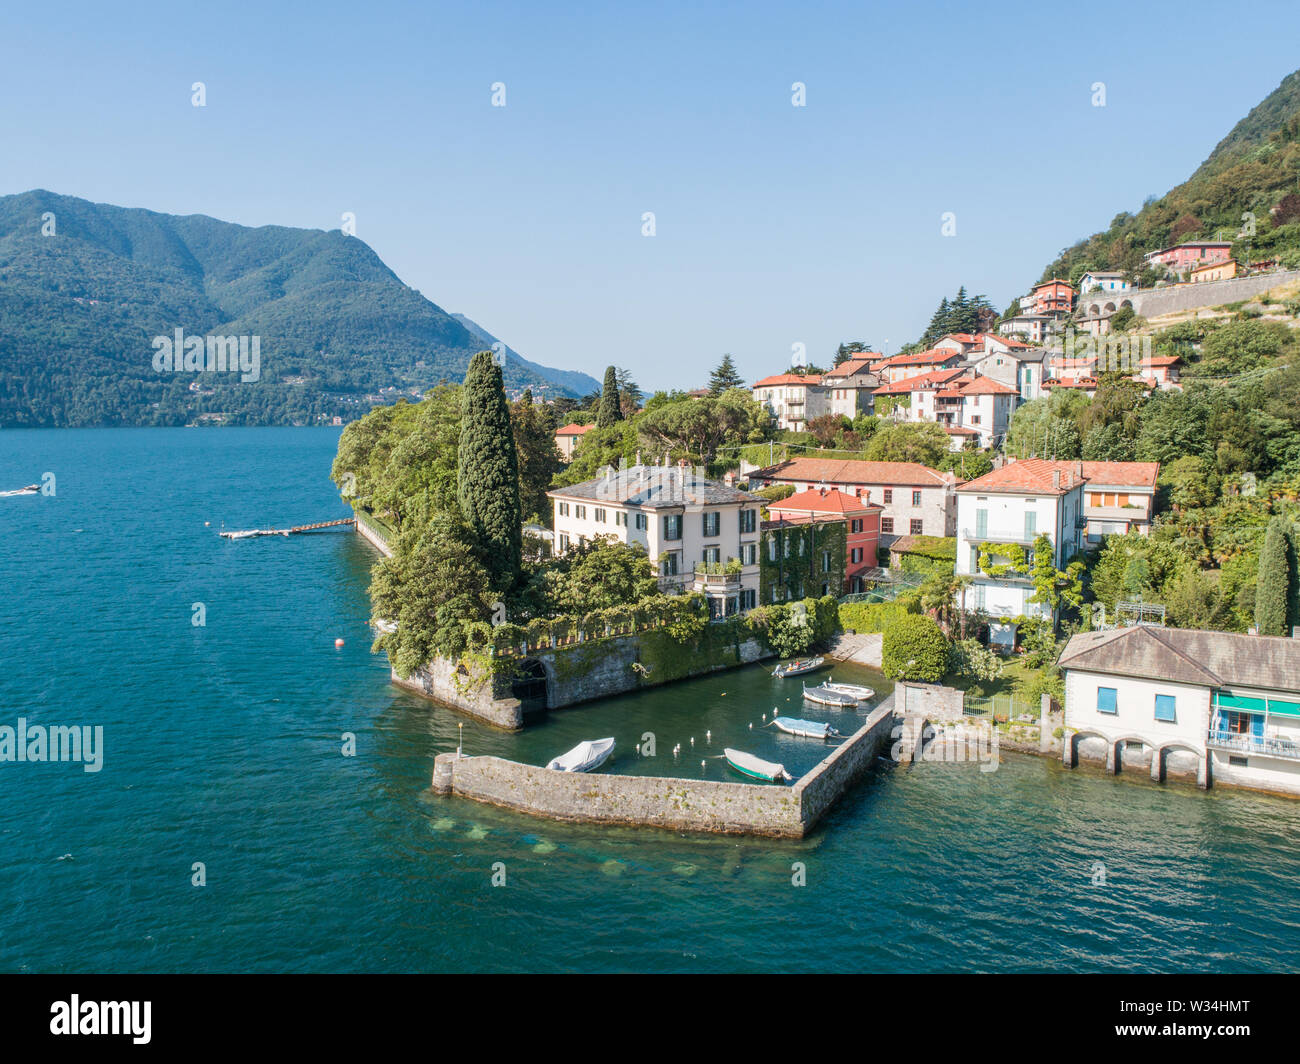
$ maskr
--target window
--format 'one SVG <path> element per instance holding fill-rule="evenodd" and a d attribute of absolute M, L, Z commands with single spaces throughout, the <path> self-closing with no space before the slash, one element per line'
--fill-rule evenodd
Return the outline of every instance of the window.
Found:
<path fill-rule="evenodd" d="M 915 508 L 922 504 L 922 493 L 919 489 L 912 492 L 912 504 Z"/>
<path fill-rule="evenodd" d="M 894 522 L 892 517 L 883 517 L 881 520 L 881 533 L 892 534 L 894 530 L 893 526 Z"/>
<path fill-rule="evenodd" d="M 976 513 L 975 536 L 982 540 L 987 538 L 988 532 L 988 509 L 977 509 Z"/>
<path fill-rule="evenodd" d="M 594 508 L 594 520 L 599 523 L 606 523 L 606 511 L 602 508 Z"/>
<path fill-rule="evenodd" d="M 637 513 L 635 516 L 635 528 L 638 530 L 647 530 L 647 518 L 645 514 Z"/>
<path fill-rule="evenodd" d="M 757 592 L 752 589 L 742 589 L 740 597 L 740 607 L 744 612 L 755 608 L 757 604 Z"/>
<path fill-rule="evenodd" d="M 777 561 L 777 537 L 774 533 L 768 540 L 769 548 L 769 561 Z"/>
<path fill-rule="evenodd" d="M 1024 514 L 1024 538 L 1028 540 L 1033 539 L 1036 533 L 1036 512 L 1029 511 Z"/>
<path fill-rule="evenodd" d="M 707 512 L 702 515 L 703 519 L 703 534 L 706 538 L 719 536 L 720 530 L 720 512 Z"/>
<path fill-rule="evenodd" d="M 822 558 L 822 572 L 830 572 L 831 566 L 831 554 L 829 550 L 824 550 Z"/>
<path fill-rule="evenodd" d="M 854 564 L 862 563 L 863 548 L 853 548 L 850 552 L 850 562 Z"/>
<path fill-rule="evenodd" d="M 616 511 L 616 525 L 621 526 L 627 526 L 627 513 L 622 511 Z"/>
<path fill-rule="evenodd" d="M 910 519 L 910 535 L 918 535 L 922 534 L 923 521 L 920 519 Z"/>
<path fill-rule="evenodd" d="M 884 489 L 884 504 L 892 504 L 892 489 Z"/>
<path fill-rule="evenodd" d="M 661 563 L 661 569 L 662 575 L 668 576 L 677 575 L 678 571 L 678 554 L 675 552 L 668 552 L 662 556 Z"/>
<path fill-rule="evenodd" d="M 752 509 L 743 509 L 740 514 L 740 530 L 742 534 L 755 532 L 757 525 L 757 511 Z"/>
<path fill-rule="evenodd" d="M 791 537 L 788 535 L 783 536 L 783 556 L 787 558 L 790 556 L 792 547 Z"/>
<path fill-rule="evenodd" d="M 579 519 L 586 519 L 586 506 L 582 505 L 575 505 L 574 512 L 575 517 Z"/>
<path fill-rule="evenodd" d="M 703 550 L 703 561 L 707 564 L 715 564 L 720 562 L 720 548 L 716 547 L 710 547 Z"/>
<path fill-rule="evenodd" d="M 568 534 L 561 533 L 559 537 L 560 552 L 565 552 L 568 550 L 570 543 L 570 538 Z"/>
<path fill-rule="evenodd" d="M 753 543 L 747 543 L 742 546 L 742 564 L 748 566 L 756 564 L 757 560 L 757 545 Z"/>
<path fill-rule="evenodd" d="M 1098 687 L 1097 692 L 1097 711 L 1101 713 L 1113 714 L 1117 714 L 1117 689 L 1106 687 Z"/>
<path fill-rule="evenodd" d="M 560 516 L 568 516 L 570 513 L 570 504 L 565 502 L 560 502 L 558 505 L 558 512 Z"/>
<path fill-rule="evenodd" d="M 663 517 L 663 538 L 669 541 L 682 539 L 682 519 L 681 515 L 668 515 Z"/>
<path fill-rule="evenodd" d="M 850 532 L 855 534 L 862 532 L 862 527 L 863 523 L 861 519 L 853 519 L 850 523 Z"/>
<path fill-rule="evenodd" d="M 980 415 L 972 415 L 969 422 L 973 425 L 979 425 L 981 420 Z"/>
<path fill-rule="evenodd" d="M 1176 722 L 1176 700 L 1175 696 L 1156 694 L 1155 699 L 1155 709 L 1154 716 L 1157 721 Z"/>

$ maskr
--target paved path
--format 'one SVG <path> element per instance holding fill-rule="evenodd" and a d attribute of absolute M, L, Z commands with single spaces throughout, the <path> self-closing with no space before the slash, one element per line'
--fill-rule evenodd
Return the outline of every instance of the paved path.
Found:
<path fill-rule="evenodd" d="M 848 661 L 877 668 L 881 668 L 882 658 L 882 645 L 883 635 L 879 633 L 850 634 L 841 633 L 827 652 L 827 658 Z"/>

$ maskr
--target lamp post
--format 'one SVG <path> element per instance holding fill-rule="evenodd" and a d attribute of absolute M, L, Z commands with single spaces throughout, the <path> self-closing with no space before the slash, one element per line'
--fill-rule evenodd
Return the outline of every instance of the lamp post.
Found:
<path fill-rule="evenodd" d="M 458 722 L 458 748 L 457 752 L 458 758 L 463 757 L 463 722 Z"/>

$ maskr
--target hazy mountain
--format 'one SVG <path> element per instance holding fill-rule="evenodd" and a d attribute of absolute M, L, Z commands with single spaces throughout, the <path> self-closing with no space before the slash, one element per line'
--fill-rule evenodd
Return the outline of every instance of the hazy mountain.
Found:
<path fill-rule="evenodd" d="M 250 228 L 199 215 L 177 216 L 100 204 L 39 190 L 0 198 L 0 425 L 108 425 L 183 424 L 224 414 L 232 424 L 310 423 L 336 415 L 353 418 L 377 400 L 418 393 L 442 379 L 461 380 L 471 355 L 491 344 L 491 336 L 474 324 L 460 321 L 403 283 L 364 242 L 339 232 L 269 226 Z M 246 366 L 258 337 L 258 380 L 240 381 L 255 374 L 157 371 L 155 337 L 173 338 L 178 328 L 186 337 L 245 336 Z M 583 394 L 596 383 L 587 375 L 551 370 L 509 353 L 504 371 L 508 389 L 531 387 L 537 396 Z"/>
<path fill-rule="evenodd" d="M 575 396 L 583 396 L 599 390 L 602 386 L 601 382 L 586 373 L 578 371 L 555 370 L 540 366 L 525 359 L 512 348 L 507 345 L 505 349 L 509 360 L 516 361 L 522 365 L 533 369 L 553 383 L 566 389 Z M 498 338 L 464 315 L 454 312 L 451 317 L 462 324 L 482 345 L 482 349 L 488 349 L 499 342 Z"/>

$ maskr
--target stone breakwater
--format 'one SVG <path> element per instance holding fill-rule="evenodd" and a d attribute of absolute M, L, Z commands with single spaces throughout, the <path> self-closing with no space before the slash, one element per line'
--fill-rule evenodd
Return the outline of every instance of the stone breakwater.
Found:
<path fill-rule="evenodd" d="M 895 721 L 892 695 L 870 711 L 865 724 L 791 787 L 679 778 L 565 773 L 494 757 L 462 757 L 453 752 L 437 755 L 431 786 L 435 793 L 466 798 L 554 820 L 664 828 L 669 830 L 798 838 L 808 834 L 824 814 L 887 748 Z"/>

